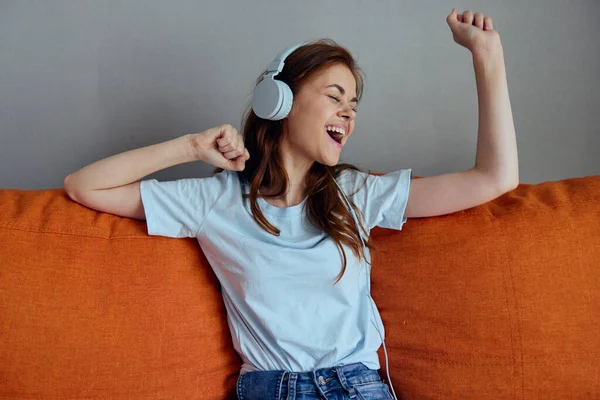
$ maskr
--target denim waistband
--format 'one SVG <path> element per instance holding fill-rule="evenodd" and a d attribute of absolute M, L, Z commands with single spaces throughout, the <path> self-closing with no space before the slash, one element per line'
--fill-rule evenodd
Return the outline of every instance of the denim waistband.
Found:
<path fill-rule="evenodd" d="M 282 387 L 286 387 L 289 398 L 295 398 L 296 392 L 311 389 L 318 390 L 324 397 L 329 391 L 342 389 L 352 398 L 357 397 L 353 386 L 374 382 L 383 382 L 377 371 L 369 368 L 361 362 L 349 364 L 318 369 L 306 372 L 294 372 L 282 370 L 262 371 L 253 371 L 245 373 L 238 378 L 237 387 L 238 397 L 247 400 L 259 399 L 270 400 L 280 400 L 282 393 Z"/>

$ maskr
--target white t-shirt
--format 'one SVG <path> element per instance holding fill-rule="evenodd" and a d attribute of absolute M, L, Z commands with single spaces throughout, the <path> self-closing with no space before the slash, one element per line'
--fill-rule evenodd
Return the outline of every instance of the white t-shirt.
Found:
<path fill-rule="evenodd" d="M 252 217 L 249 199 L 242 199 L 242 191 L 248 192 L 248 185 L 241 185 L 237 172 L 225 170 L 210 177 L 160 182 L 155 179 L 141 181 L 140 188 L 149 234 L 176 238 L 195 237 L 221 284 L 228 323 L 235 349 L 243 360 L 240 374 L 257 370 L 286 370 L 292 372 L 307 372 L 315 369 L 360 362 L 373 369 L 380 369 L 377 351 L 383 342 L 374 324 L 385 334 L 380 316 L 372 299 L 368 296 L 367 277 L 369 265 L 363 260 L 358 261 L 350 248 L 343 244 L 347 260 L 345 274 L 337 284 L 332 285 L 342 270 L 342 258 L 337 246 L 330 237 L 310 224 L 304 209 L 306 199 L 300 204 L 285 208 L 275 207 L 258 197 L 258 204 L 267 219 L 282 232 L 277 237 L 262 229 Z M 404 214 L 408 199 L 413 170 L 404 169 L 378 176 L 346 169 L 336 180 L 346 195 L 365 215 L 364 225 L 369 231 L 375 226 L 400 230 L 406 221 Z M 350 197 L 362 183 L 366 175 L 368 181 L 355 195 Z"/>

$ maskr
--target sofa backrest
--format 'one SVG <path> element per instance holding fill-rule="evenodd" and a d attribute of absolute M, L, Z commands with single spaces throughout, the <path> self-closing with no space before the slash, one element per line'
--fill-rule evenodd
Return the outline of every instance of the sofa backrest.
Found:
<path fill-rule="evenodd" d="M 396 394 L 403 399 L 591 398 L 600 393 L 600 238 L 600 175 L 532 185 L 521 184 L 518 188 L 484 205 L 449 215 L 409 220 L 400 232 L 375 227 L 371 232 L 378 250 L 373 252 L 372 293 L 384 322 L 390 373 Z M 147 236 L 145 222 L 98 212 L 71 201 L 62 189 L 30 191 L 0 189 L 0 398 L 73 398 L 92 397 L 118 399 L 144 398 L 211 399 L 235 398 L 234 387 L 241 362 L 232 345 L 218 282 L 195 239 L 175 239 Z M 382 377 L 387 380 L 383 348 L 379 349 Z"/>
<path fill-rule="evenodd" d="M 217 280 L 195 239 L 176 239 L 148 236 L 145 222 L 95 211 L 72 201 L 62 189 L 36 191 L 0 190 L 0 299 L 0 398 L 108 398 L 113 399 L 154 398 L 177 399 L 221 399 L 233 388 L 241 364 L 232 344 Z"/>
<path fill-rule="evenodd" d="M 392 381 L 397 394 L 402 393 L 404 399 L 588 399 L 600 397 L 600 175 L 531 185 L 524 184 L 487 204 L 457 213 L 438 217 L 408 220 L 401 232 L 375 228 L 371 233 L 380 250 L 374 253 L 372 292 L 384 322 Z M 380 351 L 380 364 L 385 368 L 385 359 Z"/>

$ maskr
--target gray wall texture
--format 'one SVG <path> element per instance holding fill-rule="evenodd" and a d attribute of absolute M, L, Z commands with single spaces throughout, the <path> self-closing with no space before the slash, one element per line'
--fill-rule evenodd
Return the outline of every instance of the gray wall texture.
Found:
<path fill-rule="evenodd" d="M 600 174 L 600 45 L 600 4 L 597 0 L 461 1 L 374 1 L 352 0 L 316 1 L 186 1 L 178 0 L 110 1 L 72 0 L 32 1 L 0 0 L 0 188 L 41 189 L 62 187 L 65 176 L 90 163 L 118 153 L 229 123 L 240 129 L 243 110 L 251 98 L 254 81 L 276 54 L 286 47 L 307 40 L 328 37 L 349 49 L 367 75 L 354 134 L 342 153 L 340 162 L 350 162 L 364 170 L 384 172 L 411 167 L 416 175 L 428 176 L 468 169 L 474 165 L 477 135 L 477 97 L 471 53 L 454 42 L 445 20 L 451 9 L 479 11 L 491 16 L 502 40 L 519 152 L 520 183 L 531 183 Z M 198 162 L 178 165 L 148 176 L 161 180 L 209 176 L 214 167 Z"/>

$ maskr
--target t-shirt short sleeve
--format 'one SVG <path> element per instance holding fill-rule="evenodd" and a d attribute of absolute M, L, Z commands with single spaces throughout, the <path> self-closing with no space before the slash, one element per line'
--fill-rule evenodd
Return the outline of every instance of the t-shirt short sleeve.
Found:
<path fill-rule="evenodd" d="M 213 176 L 204 178 L 190 178 L 161 182 L 154 179 L 140 181 L 140 193 L 147 223 L 148 234 L 175 238 L 196 237 L 206 217 L 217 200 L 219 196 L 227 188 L 228 174 L 226 169 Z"/>
<path fill-rule="evenodd" d="M 392 229 L 401 230 L 403 225 L 408 219 L 404 216 L 410 191 L 410 185 L 412 178 L 412 169 L 402 169 L 381 175 L 373 175 L 366 172 L 351 170 L 345 170 L 340 178 L 346 188 L 345 192 L 347 196 L 357 192 L 349 198 L 364 214 L 366 227 L 369 231 L 376 226 Z M 363 187 L 365 176 L 366 182 Z"/>

